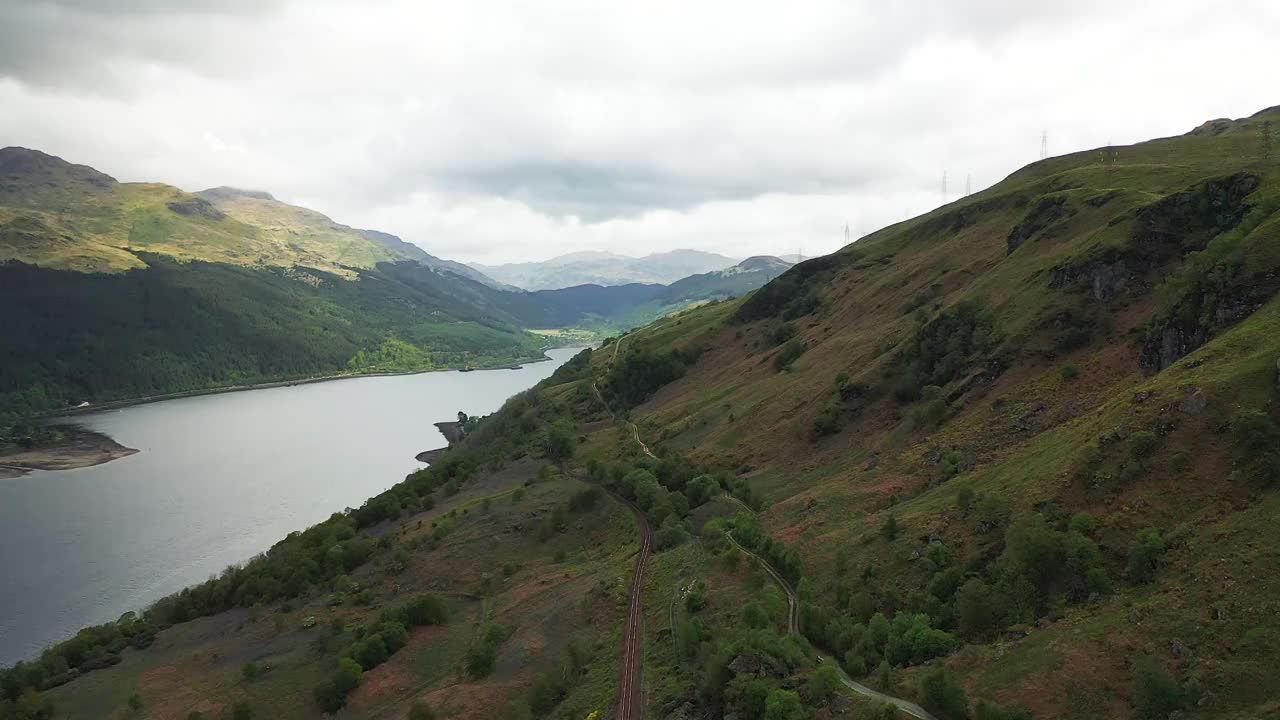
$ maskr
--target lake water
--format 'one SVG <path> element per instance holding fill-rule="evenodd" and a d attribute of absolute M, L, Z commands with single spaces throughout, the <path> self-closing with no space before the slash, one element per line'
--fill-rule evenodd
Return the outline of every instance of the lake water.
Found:
<path fill-rule="evenodd" d="M 79 416 L 74 421 L 142 452 L 97 467 L 38 473 L 0 482 L 0 665 L 37 656 L 44 647 L 74 634 L 80 627 L 113 620 L 263 551 L 292 531 L 303 529 L 392 486 L 421 465 L 413 459 L 418 452 L 447 444 L 433 423 L 455 419 L 459 410 L 472 415 L 492 413 L 509 397 L 547 377 L 579 350 L 549 350 L 549 361 L 528 364 L 520 369 L 372 377 L 178 399 Z"/>

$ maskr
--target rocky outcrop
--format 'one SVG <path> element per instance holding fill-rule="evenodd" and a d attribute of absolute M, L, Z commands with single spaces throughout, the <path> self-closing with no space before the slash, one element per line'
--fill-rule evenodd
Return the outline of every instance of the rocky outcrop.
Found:
<path fill-rule="evenodd" d="M 218 221 L 225 218 L 225 214 L 206 200 L 198 197 L 192 197 L 185 200 L 166 203 L 169 210 L 183 216 L 196 216 Z"/>
<path fill-rule="evenodd" d="M 1074 212 L 1067 204 L 1066 198 L 1062 196 L 1041 197 L 1026 214 L 1022 220 L 1014 227 L 1006 238 L 1007 246 L 1007 254 L 1010 254 L 1025 242 Z"/>
<path fill-rule="evenodd" d="M 1237 226 L 1250 208 L 1244 199 L 1260 185 L 1259 177 L 1251 173 L 1243 172 L 1224 177 L 1206 180 L 1186 190 L 1171 194 L 1138 210 L 1134 217 L 1134 229 L 1126 246 L 1109 248 L 1095 256 L 1055 267 L 1050 272 L 1050 288 L 1055 289 L 1073 289 L 1086 292 L 1095 300 L 1108 304 L 1127 294 L 1144 294 L 1153 287 L 1149 279 L 1161 268 L 1190 252 L 1201 249 L 1215 236 Z M 1178 337 L 1168 340 L 1177 346 Z"/>

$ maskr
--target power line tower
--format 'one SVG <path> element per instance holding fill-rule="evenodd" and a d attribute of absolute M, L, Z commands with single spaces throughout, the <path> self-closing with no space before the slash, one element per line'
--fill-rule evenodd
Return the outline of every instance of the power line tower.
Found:
<path fill-rule="evenodd" d="M 1109 139 L 1106 147 L 1100 151 L 1100 160 L 1103 168 L 1104 176 L 1104 184 L 1110 188 L 1112 172 L 1115 162 L 1118 157 L 1118 150 L 1116 150 Z"/>
<path fill-rule="evenodd" d="M 971 175 L 966 173 L 965 188 L 964 196 L 969 196 L 971 193 Z"/>
<path fill-rule="evenodd" d="M 844 244 L 846 245 L 850 244 L 851 240 L 851 236 L 850 227 L 846 221 L 846 225 L 844 229 Z"/>
<path fill-rule="evenodd" d="M 1043 130 L 1040 141 L 1040 159 L 1043 160 L 1048 158 L 1048 147 L 1047 130 Z"/>
<path fill-rule="evenodd" d="M 1264 161 L 1269 160 L 1271 155 L 1272 146 L 1271 133 L 1271 124 L 1269 120 L 1265 120 L 1262 125 L 1262 156 Z"/>
<path fill-rule="evenodd" d="M 941 185 L 941 204 L 945 205 L 947 201 L 947 173 L 945 169 L 942 174 Z"/>

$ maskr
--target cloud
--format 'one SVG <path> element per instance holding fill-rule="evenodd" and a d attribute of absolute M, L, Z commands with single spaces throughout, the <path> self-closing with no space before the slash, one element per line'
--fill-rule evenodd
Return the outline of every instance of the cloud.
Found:
<path fill-rule="evenodd" d="M 1280 65 L 1280 8 L 1263 0 L 1237 3 L 1230 12 L 1188 0 L 1078 3 L 929 0 L 911 4 L 858 1 L 650 3 L 524 2 L 421 3 L 408 0 L 262 2 L 20 1 L 0 9 L 0 132 L 5 144 L 29 144 L 127 180 L 159 180 L 191 189 L 223 184 L 262 188 L 351 224 L 393 231 L 441 256 L 490 261 L 538 258 L 566 250 L 591 248 L 627 252 L 690 246 L 732 254 L 829 250 L 841 243 L 844 224 L 865 232 L 941 202 L 941 172 L 948 171 L 953 197 L 969 175 L 976 190 L 1036 158 L 1043 129 L 1054 153 L 1186 131 L 1208 117 L 1245 115 L 1277 101 L 1268 95 L 1270 68 Z"/>

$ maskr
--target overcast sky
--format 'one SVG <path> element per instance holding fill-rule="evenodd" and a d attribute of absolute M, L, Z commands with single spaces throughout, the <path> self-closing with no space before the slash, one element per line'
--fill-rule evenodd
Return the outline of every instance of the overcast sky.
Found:
<path fill-rule="evenodd" d="M 1280 102 L 1280 3 L 1273 0 L 1112 2 L 805 0 L 785 2 L 421 2 L 417 0 L 60 0 L 0 2 L 0 144 L 38 148 L 129 181 L 164 181 L 192 191 L 219 184 L 261 189 L 349 224 L 393 232 L 443 257 L 488 263 L 542 258 L 590 248 L 634 254 L 694 247 L 734 255 L 829 252 L 842 244 L 846 221 L 856 236 L 939 205 L 944 169 L 953 199 L 969 176 L 976 191 L 1038 157 L 1042 129 L 1052 154 L 1185 132 L 1210 117 L 1242 117 Z"/>

